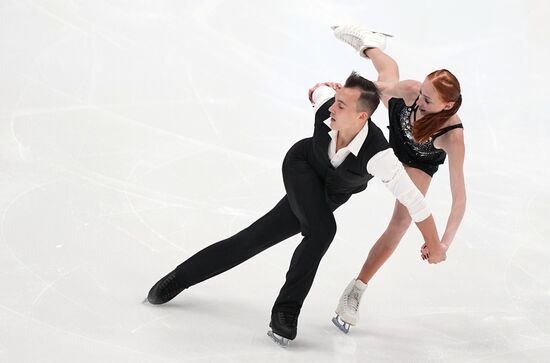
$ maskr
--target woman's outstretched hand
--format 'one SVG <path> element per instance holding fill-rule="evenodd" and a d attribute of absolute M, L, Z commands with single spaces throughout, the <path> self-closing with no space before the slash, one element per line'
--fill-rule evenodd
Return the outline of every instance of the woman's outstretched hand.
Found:
<path fill-rule="evenodd" d="M 318 83 L 312 87 L 308 90 L 308 97 L 311 102 L 313 93 L 315 90 L 316 89 L 321 86 L 326 86 L 330 87 L 336 91 L 342 88 L 342 86 L 340 83 L 334 82 L 325 82 L 321 83 Z"/>
<path fill-rule="evenodd" d="M 429 251 L 427 244 L 424 244 L 421 248 L 421 258 L 431 264 L 436 264 L 442 262 L 446 260 L 446 253 L 448 249 L 447 245 L 443 243 L 439 243 L 435 251 L 433 249 Z"/>

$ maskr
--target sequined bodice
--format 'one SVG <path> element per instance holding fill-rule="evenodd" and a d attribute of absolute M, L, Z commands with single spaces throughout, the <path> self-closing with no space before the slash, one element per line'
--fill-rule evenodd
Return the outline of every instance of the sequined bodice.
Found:
<path fill-rule="evenodd" d="M 427 142 L 422 144 L 416 142 L 413 137 L 412 128 L 410 121 L 411 117 L 411 113 L 414 111 L 413 107 L 404 107 L 400 114 L 399 123 L 403 134 L 407 143 L 410 147 L 419 157 L 427 159 L 431 159 L 435 157 L 440 156 L 445 151 L 435 148 L 431 139 Z"/>

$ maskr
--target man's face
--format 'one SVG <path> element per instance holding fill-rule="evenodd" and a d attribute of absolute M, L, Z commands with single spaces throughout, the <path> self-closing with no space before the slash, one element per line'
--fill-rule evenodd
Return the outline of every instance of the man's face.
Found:
<path fill-rule="evenodd" d="M 348 88 L 344 87 L 336 91 L 335 102 L 329 109 L 331 119 L 330 127 L 334 130 L 342 131 L 348 129 L 356 129 L 363 126 L 364 121 L 368 119 L 368 114 L 365 112 L 361 112 L 357 111 L 357 104 L 360 94 L 360 90 L 353 88 Z"/>

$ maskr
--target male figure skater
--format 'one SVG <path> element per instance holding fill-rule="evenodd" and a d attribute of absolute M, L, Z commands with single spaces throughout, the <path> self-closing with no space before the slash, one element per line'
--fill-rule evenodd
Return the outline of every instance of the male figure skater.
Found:
<path fill-rule="evenodd" d="M 304 238 L 295 250 L 283 285 L 272 309 L 269 336 L 277 343 L 285 346 L 296 337 L 298 316 L 304 301 L 311 287 L 319 264 L 336 234 L 336 224 L 333 212 L 353 195 L 365 189 L 369 180 L 374 176 L 382 180 L 399 201 L 406 206 L 421 232 L 430 252 L 429 263 L 436 263 L 445 260 L 445 250 L 441 247 L 435 224 L 422 195 L 409 178 L 402 165 L 397 159 L 380 129 L 370 119 L 380 101 L 378 90 L 372 82 L 353 72 L 347 79 L 343 87 L 336 83 L 317 84 L 308 92 L 315 111 L 314 136 L 299 141 L 291 147 L 283 162 L 282 171 L 286 194 L 274 208 L 247 228 L 231 237 L 206 247 L 185 261 L 155 284 L 150 290 L 147 300 L 152 304 L 162 304 L 169 301 L 185 289 L 230 269 L 266 249 L 300 232 Z M 376 212 L 376 206 L 370 206 L 371 211 Z"/>

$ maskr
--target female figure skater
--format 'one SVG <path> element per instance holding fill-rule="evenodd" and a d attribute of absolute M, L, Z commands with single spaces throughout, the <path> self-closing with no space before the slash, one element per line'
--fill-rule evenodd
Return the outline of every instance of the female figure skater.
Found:
<path fill-rule="evenodd" d="M 437 70 L 429 74 L 422 82 L 410 80 L 400 81 L 397 63 L 384 52 L 387 34 L 373 32 L 358 26 L 338 26 L 333 28 L 335 36 L 355 48 L 361 56 L 371 60 L 378 74 L 378 79 L 375 83 L 381 94 L 381 99 L 389 112 L 389 140 L 395 154 L 402 163 L 411 179 L 422 193 L 426 194 L 433 176 L 448 154 L 452 205 L 451 210 L 441 242 L 448 249 L 454 238 L 465 212 L 466 200 L 463 166 L 465 150 L 462 124 L 457 112 L 462 102 L 460 86 L 456 77 L 446 69 Z M 402 204 L 396 200 L 393 215 L 385 231 L 372 247 L 364 264 L 357 278 L 352 280 L 343 292 L 336 310 L 337 315 L 333 320 L 334 324 L 347 334 L 351 325 L 356 325 L 359 320 L 358 308 L 361 297 L 369 281 L 395 250 L 411 223 L 411 218 Z M 430 249 L 425 244 L 421 249 L 421 255 L 424 260 L 430 257 Z"/>

